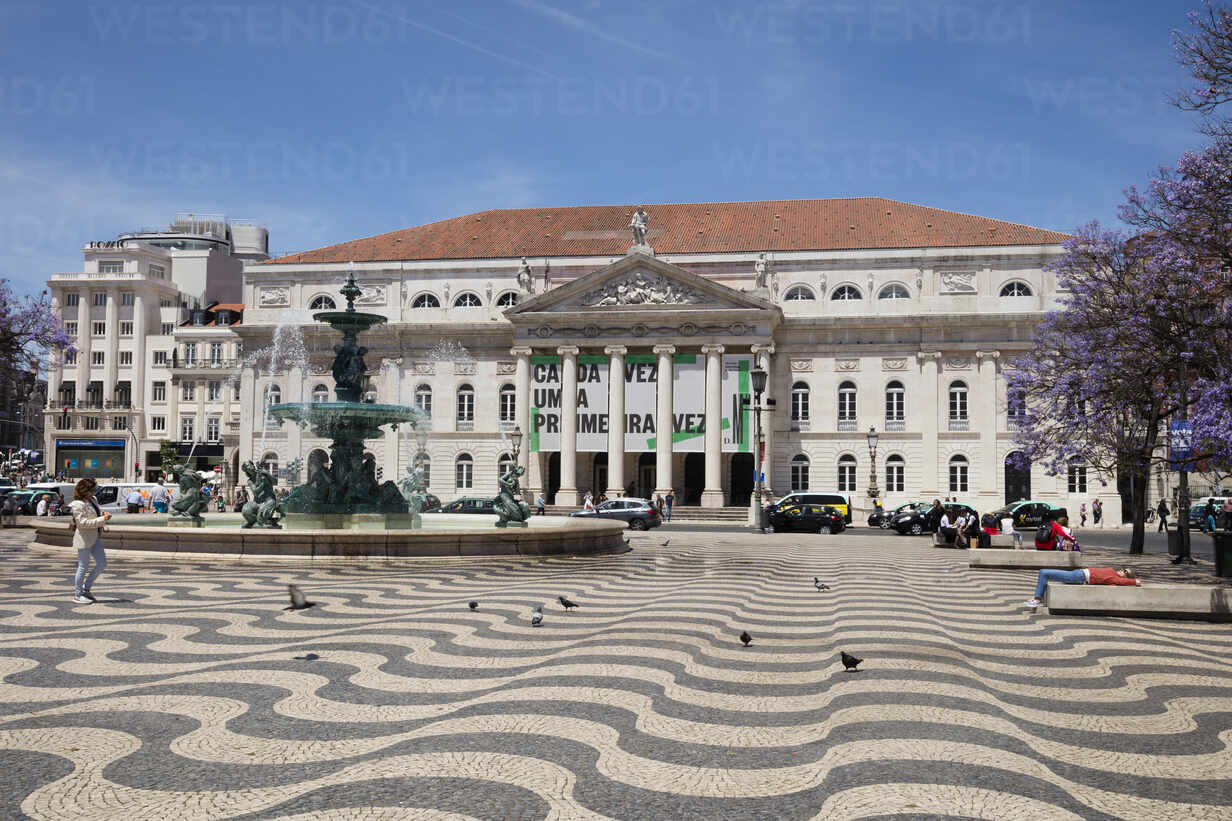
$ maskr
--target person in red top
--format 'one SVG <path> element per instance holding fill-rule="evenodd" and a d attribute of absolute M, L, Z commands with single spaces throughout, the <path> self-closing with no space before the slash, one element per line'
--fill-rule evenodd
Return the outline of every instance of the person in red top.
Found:
<path fill-rule="evenodd" d="M 1068 517 L 1063 515 L 1059 517 L 1051 523 L 1050 537 L 1047 542 L 1035 541 L 1036 550 L 1080 550 L 1073 532 L 1068 526 Z"/>
<path fill-rule="evenodd" d="M 1085 568 L 1073 570 L 1043 569 L 1039 571 L 1034 599 L 1025 602 L 1025 606 L 1034 609 L 1042 606 L 1042 598 L 1050 581 L 1054 581 L 1066 584 L 1089 584 L 1131 586 L 1136 586 L 1141 584 L 1132 568 Z"/>

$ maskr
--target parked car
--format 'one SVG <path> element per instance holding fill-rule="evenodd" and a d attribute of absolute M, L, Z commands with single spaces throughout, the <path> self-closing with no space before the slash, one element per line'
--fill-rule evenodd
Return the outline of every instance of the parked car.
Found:
<path fill-rule="evenodd" d="M 645 530 L 662 524 L 662 516 L 650 500 L 631 497 L 624 497 L 600 503 L 594 510 L 582 510 L 571 513 L 571 517 L 595 517 L 606 519 L 622 520 L 628 523 L 629 528 L 635 530 Z"/>
<path fill-rule="evenodd" d="M 922 535 L 920 534 L 935 532 L 936 524 L 929 521 L 930 504 L 917 509 L 904 512 L 895 516 L 890 526 L 900 534 Z M 960 503 L 947 503 L 942 506 L 947 510 L 956 510 L 962 513 L 969 513 L 974 515 L 978 518 L 978 512 L 971 506 Z"/>
<path fill-rule="evenodd" d="M 439 507 L 431 512 L 458 514 L 488 514 L 495 515 L 494 503 L 492 498 L 471 497 L 462 497 Z"/>
<path fill-rule="evenodd" d="M 930 503 L 922 501 L 904 503 L 895 508 L 891 511 L 882 510 L 876 511 L 869 516 L 868 523 L 869 527 L 877 527 L 883 529 L 890 529 L 893 518 L 902 513 L 921 508 L 927 509 L 930 505 Z"/>
<path fill-rule="evenodd" d="M 1222 507 L 1226 497 L 1199 497 L 1192 502 L 1189 515 L 1191 527 L 1201 527 L 1206 517 L 1208 503 L 1214 506 L 1214 513 L 1217 527 L 1222 526 Z"/>
<path fill-rule="evenodd" d="M 776 532 L 797 531 L 820 533 L 824 531 L 835 534 L 845 530 L 844 515 L 836 508 L 828 505 L 798 504 L 785 507 L 780 507 L 771 514 L 767 522 Z"/>
<path fill-rule="evenodd" d="M 1067 509 L 1059 507 L 1047 501 L 1025 500 L 1009 504 L 992 512 L 998 522 L 1008 515 L 1014 520 L 1014 528 L 1019 529 L 1034 529 L 1046 521 L 1052 521 L 1063 515 L 1067 515 Z"/>
<path fill-rule="evenodd" d="M 775 511 L 796 505 L 810 504 L 817 505 L 826 505 L 838 509 L 843 516 L 845 525 L 850 525 L 852 521 L 851 508 L 849 497 L 843 494 L 808 491 L 797 491 L 788 494 L 773 504 L 766 507 L 764 521 L 769 521 L 771 516 Z"/>
<path fill-rule="evenodd" d="M 38 498 L 48 491 L 38 491 L 26 489 L 17 490 L 10 494 L 17 502 L 19 515 L 34 515 L 38 500 Z"/>

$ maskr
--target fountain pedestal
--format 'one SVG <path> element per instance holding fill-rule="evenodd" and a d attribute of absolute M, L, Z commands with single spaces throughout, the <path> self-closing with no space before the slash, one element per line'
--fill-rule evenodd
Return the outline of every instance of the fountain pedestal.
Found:
<path fill-rule="evenodd" d="M 336 529 L 359 530 L 397 530 L 418 529 L 422 526 L 420 518 L 417 514 L 405 513 L 346 513 L 308 512 L 306 513 L 287 513 L 283 516 L 286 526 L 294 530 L 329 530 Z"/>
<path fill-rule="evenodd" d="M 204 527 L 205 523 L 203 519 L 173 518 L 168 518 L 166 527 L 179 528 L 199 528 Z"/>

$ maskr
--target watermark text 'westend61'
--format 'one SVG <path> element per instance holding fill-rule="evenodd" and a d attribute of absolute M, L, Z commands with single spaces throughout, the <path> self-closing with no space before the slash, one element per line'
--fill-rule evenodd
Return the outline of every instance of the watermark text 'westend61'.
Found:
<path fill-rule="evenodd" d="M 760 3 L 738 3 L 731 7 L 715 7 L 712 12 L 720 34 L 727 39 L 753 43 L 758 42 L 781 46 L 865 42 L 885 44 L 904 43 L 1002 44 L 1014 42 L 1027 43 L 1031 37 L 1030 6 L 1024 3 L 977 2 L 913 0 L 773 0 Z"/>
<path fill-rule="evenodd" d="M 89 11 L 97 36 L 105 41 L 175 43 L 240 43 L 270 45 L 301 43 L 329 45 L 349 42 L 378 43 L 406 43 L 423 36 L 422 28 L 414 24 L 419 8 L 405 3 L 379 3 L 309 2 L 273 3 L 219 3 L 213 2 L 112 4 L 102 3 L 90 6 Z"/>

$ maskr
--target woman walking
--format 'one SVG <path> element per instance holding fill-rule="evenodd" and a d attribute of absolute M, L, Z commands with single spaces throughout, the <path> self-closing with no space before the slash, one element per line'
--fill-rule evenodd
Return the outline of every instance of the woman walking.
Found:
<path fill-rule="evenodd" d="M 96 600 L 91 591 L 92 584 L 106 566 L 106 558 L 100 536 L 103 527 L 111 517 L 110 513 L 101 511 L 93 493 L 97 485 L 93 478 L 86 477 L 78 481 L 74 488 L 74 499 L 70 504 L 74 534 L 73 545 L 78 555 L 78 565 L 75 578 L 75 595 L 73 601 L 79 604 L 91 604 Z M 92 558 L 95 566 L 87 573 Z"/>

